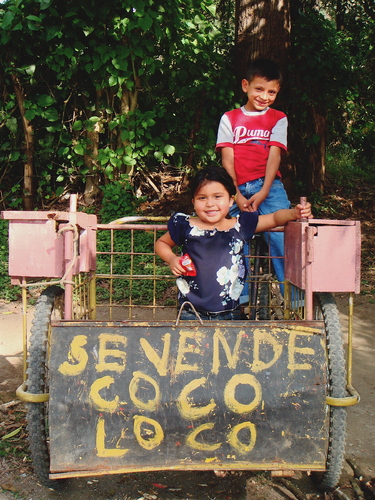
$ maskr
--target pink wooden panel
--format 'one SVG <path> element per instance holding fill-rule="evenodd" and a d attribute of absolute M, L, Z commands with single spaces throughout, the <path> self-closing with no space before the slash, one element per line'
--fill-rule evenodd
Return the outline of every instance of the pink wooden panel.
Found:
<path fill-rule="evenodd" d="M 78 274 L 80 272 L 88 272 L 96 269 L 96 231 L 92 227 L 88 227 L 81 231 L 79 237 L 79 255 L 77 259 L 76 265 L 74 267 L 74 274 Z"/>
<path fill-rule="evenodd" d="M 306 228 L 310 225 L 315 227 L 317 233 L 313 238 L 312 287 L 313 292 L 360 292 L 360 223 L 356 221 L 343 221 L 313 220 L 288 223 L 285 232 L 285 277 L 298 287 L 306 289 L 305 277 L 306 257 Z"/>
<path fill-rule="evenodd" d="M 314 260 L 312 266 L 312 283 L 313 291 L 352 292 L 359 293 L 359 269 L 356 226 L 317 226 L 318 233 L 314 238 Z"/>
<path fill-rule="evenodd" d="M 64 241 L 63 237 L 57 237 L 56 228 L 56 222 L 52 220 L 29 220 L 25 222 L 21 221 L 12 220 L 9 225 L 9 275 L 13 277 L 43 277 L 58 278 L 63 276 L 63 257 Z"/>
<path fill-rule="evenodd" d="M 295 285 L 302 289 L 305 289 L 305 249 L 306 243 L 304 235 L 308 224 L 304 222 L 299 223 L 293 222 L 289 222 L 286 226 L 284 231 L 285 237 L 284 241 L 285 251 L 285 278 Z"/>

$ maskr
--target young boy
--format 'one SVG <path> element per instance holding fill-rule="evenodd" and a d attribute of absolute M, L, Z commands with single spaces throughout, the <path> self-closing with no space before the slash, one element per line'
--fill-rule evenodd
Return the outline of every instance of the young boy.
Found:
<path fill-rule="evenodd" d="M 234 181 L 237 191 L 236 204 L 232 207 L 230 214 L 235 215 L 243 211 L 251 211 L 258 210 L 260 214 L 268 214 L 291 206 L 282 182 L 279 169 L 282 152 L 287 150 L 287 118 L 285 114 L 269 107 L 274 103 L 280 88 L 282 78 L 278 67 L 274 62 L 264 59 L 259 59 L 252 62 L 249 67 L 246 78 L 242 80 L 242 89 L 247 96 L 247 103 L 240 108 L 228 112 L 223 115 L 219 125 L 216 148 L 221 151 L 222 164 Z M 282 232 L 269 232 L 269 239 L 270 252 L 273 257 L 282 257 L 284 253 L 284 236 Z M 284 270 L 283 259 L 275 258 L 273 262 L 276 274 L 280 282 L 284 282 Z"/>

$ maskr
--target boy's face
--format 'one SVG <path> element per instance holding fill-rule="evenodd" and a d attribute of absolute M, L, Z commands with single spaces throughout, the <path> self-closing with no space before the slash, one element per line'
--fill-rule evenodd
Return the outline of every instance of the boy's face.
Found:
<path fill-rule="evenodd" d="M 276 80 L 267 81 L 264 77 L 256 77 L 250 82 L 244 78 L 242 81 L 242 90 L 247 94 L 248 100 L 245 106 L 247 111 L 262 111 L 269 106 L 271 106 L 275 100 L 280 89 L 280 83 Z"/>

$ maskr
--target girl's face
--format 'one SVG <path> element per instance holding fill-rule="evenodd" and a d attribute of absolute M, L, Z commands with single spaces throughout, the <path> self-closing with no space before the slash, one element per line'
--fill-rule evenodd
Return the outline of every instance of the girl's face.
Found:
<path fill-rule="evenodd" d="M 231 206 L 232 206 L 234 201 L 222 183 L 214 181 L 205 181 L 196 192 L 192 201 L 196 213 L 199 218 L 208 225 L 217 227 L 219 223 L 223 221 L 227 215 Z"/>

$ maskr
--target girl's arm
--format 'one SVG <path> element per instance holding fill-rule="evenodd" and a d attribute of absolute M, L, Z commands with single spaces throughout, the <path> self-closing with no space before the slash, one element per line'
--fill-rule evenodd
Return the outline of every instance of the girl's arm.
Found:
<path fill-rule="evenodd" d="M 305 207 L 299 204 L 295 207 L 290 209 L 285 209 L 279 210 L 270 214 L 260 215 L 256 229 L 256 232 L 260 232 L 264 231 L 280 226 L 284 226 L 287 222 L 303 218 L 311 218 L 312 216 L 310 203 L 306 203 Z"/>
<path fill-rule="evenodd" d="M 172 272 L 175 276 L 179 276 L 184 274 L 185 270 L 182 266 L 179 261 L 180 257 L 175 254 L 172 250 L 176 245 L 170 236 L 169 232 L 167 232 L 158 239 L 155 244 L 155 250 L 156 254 L 164 260 L 169 266 Z"/>

